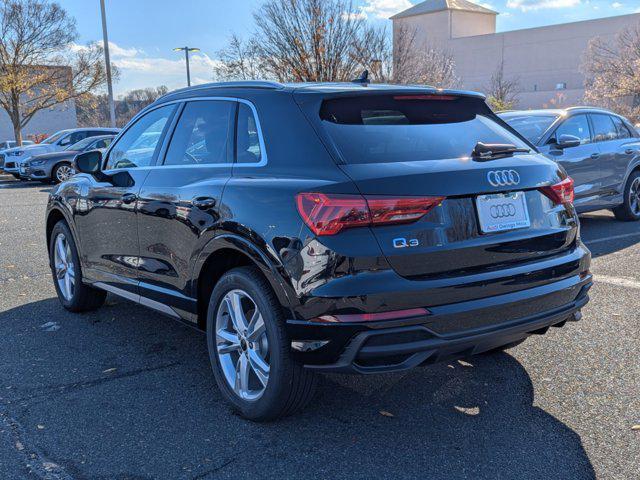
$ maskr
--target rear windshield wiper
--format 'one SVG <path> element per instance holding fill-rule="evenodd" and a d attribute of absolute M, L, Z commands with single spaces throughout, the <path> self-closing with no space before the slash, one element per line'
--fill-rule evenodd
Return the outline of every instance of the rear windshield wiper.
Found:
<path fill-rule="evenodd" d="M 512 144 L 486 144 L 478 141 L 472 152 L 472 158 L 473 158 L 479 161 L 491 160 L 514 155 L 516 153 L 530 153 L 531 149 L 517 147 Z"/>

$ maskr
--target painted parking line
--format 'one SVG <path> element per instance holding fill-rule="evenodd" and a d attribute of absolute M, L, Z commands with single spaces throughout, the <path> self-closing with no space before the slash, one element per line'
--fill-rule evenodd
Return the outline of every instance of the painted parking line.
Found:
<path fill-rule="evenodd" d="M 610 241 L 623 239 L 627 238 L 636 237 L 640 238 L 640 232 L 633 232 L 635 233 L 630 233 L 617 235 L 589 240 L 583 238 L 584 243 L 588 245 L 593 244 Z"/>
<path fill-rule="evenodd" d="M 615 277 L 604 275 L 597 275 L 597 273 L 594 277 L 596 283 L 601 283 L 625 287 L 627 288 L 640 289 L 640 281 L 631 278 L 619 277 Z"/>

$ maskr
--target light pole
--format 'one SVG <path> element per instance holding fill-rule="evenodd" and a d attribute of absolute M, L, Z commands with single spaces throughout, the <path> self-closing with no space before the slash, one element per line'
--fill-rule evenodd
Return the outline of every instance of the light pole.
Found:
<path fill-rule="evenodd" d="M 201 50 L 198 48 L 190 47 L 186 46 L 184 47 L 178 47 L 174 48 L 174 51 L 185 51 L 186 66 L 187 78 L 187 82 L 188 86 L 191 86 L 190 74 L 189 53 L 190 52 L 197 52 Z"/>
<path fill-rule="evenodd" d="M 106 17 L 104 0 L 100 0 L 103 35 L 103 43 L 105 58 L 107 82 L 110 119 L 110 126 L 114 129 L 116 126 L 115 108 L 113 94 L 112 77 L 110 59 Z"/>

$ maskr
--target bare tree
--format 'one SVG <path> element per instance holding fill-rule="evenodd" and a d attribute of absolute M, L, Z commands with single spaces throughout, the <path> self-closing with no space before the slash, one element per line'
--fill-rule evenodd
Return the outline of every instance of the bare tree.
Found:
<path fill-rule="evenodd" d="M 119 127 L 123 126 L 141 110 L 153 102 L 158 98 L 168 92 L 167 86 L 160 86 L 134 90 L 129 92 L 121 98 L 115 101 L 116 119 L 116 123 Z M 76 104 L 78 120 L 78 124 L 85 127 L 96 126 L 109 126 L 109 113 L 108 98 L 106 94 L 102 94 L 96 95 L 91 93 L 87 93 L 76 100 Z"/>
<path fill-rule="evenodd" d="M 6 110 L 12 122 L 16 142 L 22 143 L 22 130 L 39 111 L 59 105 L 76 98 L 104 84 L 106 80 L 101 48 L 96 44 L 72 50 L 71 46 L 77 37 L 75 22 L 58 4 L 43 0 L 0 0 L 0 106 Z"/>
<path fill-rule="evenodd" d="M 214 69 L 214 76 L 223 79 L 249 79 L 261 78 L 279 81 L 348 81 L 360 76 L 364 69 L 371 70 L 373 79 L 377 76 L 382 77 L 382 64 L 389 48 L 385 30 L 370 26 L 357 8 L 349 0 L 267 0 L 254 14 L 256 29 L 249 41 L 244 41 L 233 35 L 227 47 L 218 53 L 219 66 Z"/>
<path fill-rule="evenodd" d="M 493 110 L 499 111 L 512 109 L 518 104 L 518 96 L 520 92 L 520 81 L 518 77 L 510 78 L 506 78 L 504 71 L 504 60 L 498 66 L 496 70 L 491 77 L 490 82 L 487 88 L 487 101 Z"/>
<path fill-rule="evenodd" d="M 416 42 L 416 31 L 403 24 L 394 30 L 393 49 L 393 73 L 391 78 L 394 83 L 407 84 L 423 84 L 443 88 L 451 88 L 458 84 L 459 80 L 455 73 L 455 63 L 453 57 L 448 51 L 428 42 Z"/>
<path fill-rule="evenodd" d="M 583 60 L 583 71 L 586 77 L 586 85 L 585 100 L 589 103 L 611 109 L 623 114 L 636 122 L 640 120 L 640 25 L 626 29 L 619 33 L 614 42 L 608 42 L 601 38 L 597 37 L 590 42 Z"/>
<path fill-rule="evenodd" d="M 260 51 L 254 39 L 246 41 L 234 33 L 230 38 L 227 46 L 218 52 L 218 62 L 214 68 L 214 78 L 221 80 L 249 80 L 261 78 L 265 78 L 260 55 Z"/>

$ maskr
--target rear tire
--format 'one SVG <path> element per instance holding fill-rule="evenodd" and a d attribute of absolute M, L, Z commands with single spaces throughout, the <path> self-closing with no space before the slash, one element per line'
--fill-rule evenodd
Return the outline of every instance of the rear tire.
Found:
<path fill-rule="evenodd" d="M 303 409 L 312 399 L 317 388 L 317 374 L 305 369 L 291 358 L 290 345 L 284 326 L 284 317 L 279 303 L 269 284 L 256 267 L 239 267 L 224 274 L 214 288 L 210 298 L 207 315 L 207 339 L 210 359 L 217 385 L 228 404 L 244 418 L 254 421 L 267 421 L 293 414 Z"/>
<path fill-rule="evenodd" d="M 11 174 L 15 179 L 19 180 L 21 179 L 19 174 L 15 173 L 11 173 Z"/>
<path fill-rule="evenodd" d="M 625 186 L 623 204 L 617 207 L 612 210 L 616 219 L 622 221 L 636 221 L 640 220 L 640 171 L 634 171 L 630 176 Z"/>
<path fill-rule="evenodd" d="M 79 258 L 75 242 L 68 226 L 65 221 L 61 220 L 53 227 L 49 248 L 50 264 L 55 288 L 60 302 L 65 309 L 74 312 L 84 312 L 96 309 L 103 305 L 107 295 L 105 291 L 93 288 L 83 283 Z"/>

